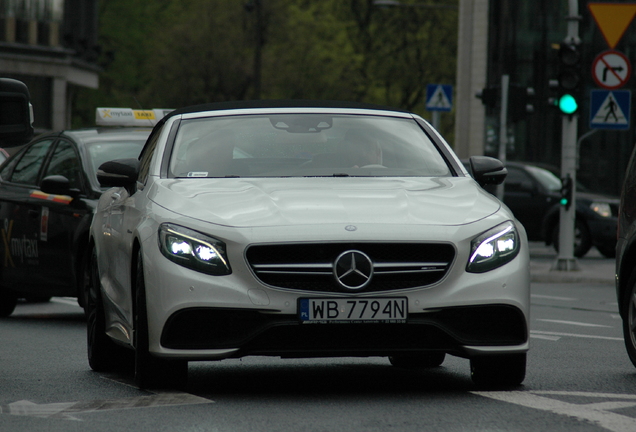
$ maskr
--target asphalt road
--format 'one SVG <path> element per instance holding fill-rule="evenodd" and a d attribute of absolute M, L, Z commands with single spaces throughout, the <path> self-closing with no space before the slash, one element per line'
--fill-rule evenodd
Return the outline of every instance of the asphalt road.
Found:
<path fill-rule="evenodd" d="M 527 377 L 522 386 L 511 391 L 482 391 L 471 384 L 468 360 L 448 356 L 441 368 L 430 370 L 406 370 L 392 367 L 385 358 L 286 360 L 258 357 L 218 362 L 190 363 L 188 391 L 170 393 L 141 391 L 130 384 L 130 377 L 95 373 L 88 368 L 85 351 L 85 326 L 82 311 L 72 300 L 56 298 L 44 304 L 20 304 L 11 317 L 0 320 L 0 431 L 22 432 L 45 431 L 212 431 L 216 432 L 239 431 L 437 431 L 636 431 L 636 370 L 629 361 L 625 352 L 612 283 L 550 282 L 533 282 L 532 289 L 531 345 Z"/>

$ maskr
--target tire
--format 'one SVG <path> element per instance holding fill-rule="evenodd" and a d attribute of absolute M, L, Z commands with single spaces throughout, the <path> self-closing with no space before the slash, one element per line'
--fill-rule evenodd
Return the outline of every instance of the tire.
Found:
<path fill-rule="evenodd" d="M 88 283 L 87 290 L 86 312 L 87 320 L 87 354 L 89 364 L 92 370 L 100 372 L 121 371 L 128 371 L 132 369 L 132 351 L 121 346 L 112 341 L 106 334 L 105 319 L 105 313 L 102 299 L 101 288 L 97 266 L 97 259 L 94 249 L 91 254 L 90 262 L 91 276 Z"/>
<path fill-rule="evenodd" d="M 429 353 L 408 355 L 389 356 L 389 360 L 393 366 L 412 369 L 417 368 L 432 368 L 440 366 L 444 362 L 446 354 L 443 352 L 433 352 Z"/>
<path fill-rule="evenodd" d="M 149 334 L 147 306 L 144 273 L 141 253 L 138 254 L 135 288 L 134 325 L 133 337 L 135 350 L 134 373 L 134 380 L 139 389 L 160 388 L 168 388 L 185 389 L 187 384 L 188 362 L 183 360 L 169 360 L 156 357 L 149 352 Z"/>
<path fill-rule="evenodd" d="M 630 360 L 636 368 L 636 271 L 634 271 L 629 279 L 626 291 L 622 298 L 620 306 L 623 313 L 621 314 L 623 318 L 623 332 L 626 349 Z"/>
<path fill-rule="evenodd" d="M 484 387 L 494 387 L 498 388 L 507 387 L 515 387 L 521 384 L 525 378 L 526 370 L 526 364 L 527 354 L 521 354 L 493 355 L 470 358 L 471 377 L 473 381 L 477 386 Z"/>
<path fill-rule="evenodd" d="M 14 311 L 17 304 L 17 296 L 11 291 L 3 287 L 0 287 L 0 317 L 7 317 L 11 315 Z"/>
<path fill-rule="evenodd" d="M 592 246 L 592 242 L 591 235 L 587 226 L 583 221 L 577 219 L 575 222 L 575 241 L 573 255 L 578 258 L 582 258 L 588 253 Z M 554 248 L 558 253 L 559 249 L 559 224 L 557 223 L 554 227 L 552 233 L 552 241 Z"/>

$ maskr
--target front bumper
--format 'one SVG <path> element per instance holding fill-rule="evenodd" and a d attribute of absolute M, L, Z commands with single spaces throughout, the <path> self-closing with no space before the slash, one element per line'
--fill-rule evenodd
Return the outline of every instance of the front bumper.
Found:
<path fill-rule="evenodd" d="M 524 314 L 517 308 L 507 305 L 483 305 L 446 308 L 426 313 L 411 314 L 406 324 L 302 324 L 296 316 L 267 313 L 263 311 L 238 309 L 192 308 L 180 310 L 168 319 L 161 335 L 161 346 L 171 351 L 216 350 L 225 357 L 241 357 L 249 355 L 270 355 L 294 358 L 302 357 L 385 356 L 426 351 L 442 351 L 467 358 L 482 348 L 498 347 L 500 351 L 516 351 L 527 343 L 528 331 Z"/>

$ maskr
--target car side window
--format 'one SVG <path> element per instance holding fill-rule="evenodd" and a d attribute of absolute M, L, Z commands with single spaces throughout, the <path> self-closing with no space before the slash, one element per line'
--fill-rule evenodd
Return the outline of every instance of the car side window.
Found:
<path fill-rule="evenodd" d="M 137 182 L 145 185 L 148 177 L 150 166 L 151 161 L 154 154 L 158 139 L 161 133 L 161 129 L 156 129 L 151 135 L 147 143 L 142 151 L 140 158 L 140 168 Z"/>
<path fill-rule="evenodd" d="M 49 149 L 53 141 L 52 139 L 39 142 L 31 146 L 23 153 L 15 167 L 9 178 L 5 178 L 3 172 L 3 178 L 14 183 L 32 185 L 36 185 L 40 170 L 45 161 Z"/>
<path fill-rule="evenodd" d="M 533 185 L 533 181 L 531 177 L 526 173 L 521 170 L 516 169 L 512 168 L 508 168 L 508 174 L 505 181 L 506 188 L 511 191 L 520 192 L 527 192 L 531 189 Z"/>
<path fill-rule="evenodd" d="M 66 177 L 69 181 L 70 187 L 76 189 L 81 189 L 82 184 L 80 176 L 82 171 L 79 158 L 72 144 L 68 141 L 62 140 L 57 145 L 45 173 L 44 177 L 54 175 L 60 175 Z"/>

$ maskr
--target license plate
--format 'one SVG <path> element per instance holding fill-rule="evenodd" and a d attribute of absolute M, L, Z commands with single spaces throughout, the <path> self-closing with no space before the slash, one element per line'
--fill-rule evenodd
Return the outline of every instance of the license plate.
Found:
<path fill-rule="evenodd" d="M 407 315 L 407 298 L 401 297 L 393 298 L 314 298 L 304 298 L 299 300 L 299 317 L 302 323 L 406 323 Z"/>

